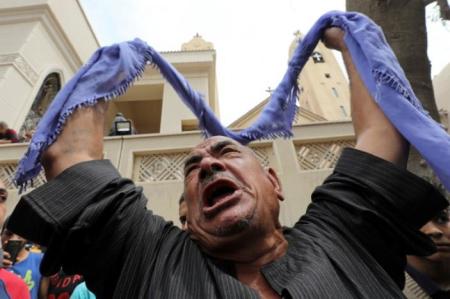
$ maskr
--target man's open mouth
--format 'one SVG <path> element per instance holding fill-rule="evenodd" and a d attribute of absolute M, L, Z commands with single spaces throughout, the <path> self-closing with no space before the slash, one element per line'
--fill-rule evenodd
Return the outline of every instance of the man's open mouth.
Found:
<path fill-rule="evenodd" d="M 450 243 L 436 243 L 435 246 L 436 244 L 437 251 L 450 252 Z"/>
<path fill-rule="evenodd" d="M 215 215 L 224 209 L 234 204 L 239 198 L 241 191 L 238 187 L 233 181 L 226 179 L 218 179 L 207 185 L 203 192 L 203 211 L 207 217 L 211 217 Z"/>

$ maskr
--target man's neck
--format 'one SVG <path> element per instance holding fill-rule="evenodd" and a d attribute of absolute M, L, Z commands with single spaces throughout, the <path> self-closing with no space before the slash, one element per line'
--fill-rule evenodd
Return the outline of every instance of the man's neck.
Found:
<path fill-rule="evenodd" d="M 450 263 L 440 262 L 432 262 L 420 257 L 408 257 L 408 263 L 417 270 L 422 273 L 426 275 L 431 279 L 438 285 L 440 289 L 445 290 L 450 290 Z"/>
<path fill-rule="evenodd" d="M 236 278 L 242 283 L 255 290 L 260 296 L 260 297 L 265 299 L 272 298 L 281 298 L 272 287 L 260 271 L 261 267 L 259 266 L 246 265 L 240 264 L 235 265 L 236 274 Z"/>
<path fill-rule="evenodd" d="M 234 263 L 236 276 L 237 279 L 246 285 L 256 290 L 261 298 L 278 298 L 280 297 L 270 285 L 261 272 L 262 267 L 280 258 L 286 254 L 288 245 L 287 241 L 280 229 L 274 233 L 271 237 L 263 240 L 259 243 L 253 244 L 255 245 L 248 248 L 241 248 L 240 252 L 241 254 L 239 261 Z"/>
<path fill-rule="evenodd" d="M 248 231 L 238 237 L 221 242 L 212 249 L 208 250 L 203 248 L 204 252 L 220 261 L 225 261 L 233 265 L 235 274 L 237 279 L 244 284 L 252 288 L 258 292 L 261 298 L 278 298 L 280 297 L 272 288 L 260 271 L 266 265 L 280 258 L 286 254 L 288 247 L 288 242 L 284 236 L 282 227 L 278 227 L 269 232 L 263 233 L 255 231 Z"/>
<path fill-rule="evenodd" d="M 263 236 L 251 233 L 243 236 L 226 244 L 222 244 L 217 248 L 207 253 L 218 259 L 230 262 L 241 267 L 250 267 L 248 269 L 259 268 L 281 257 L 286 253 L 288 244 L 284 236 L 281 227 Z"/>

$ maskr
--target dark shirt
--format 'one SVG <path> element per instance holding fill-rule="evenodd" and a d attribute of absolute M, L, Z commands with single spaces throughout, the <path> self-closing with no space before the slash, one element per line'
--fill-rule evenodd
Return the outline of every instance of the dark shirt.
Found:
<path fill-rule="evenodd" d="M 16 131 L 12 129 L 7 129 L 4 133 L 0 133 L 0 139 L 9 140 L 13 143 L 17 143 L 19 141 L 18 138 Z"/>
<path fill-rule="evenodd" d="M 7 228 L 48 248 L 41 267 L 44 274 L 55 272 L 62 266 L 65 272 L 83 274 L 89 288 L 100 298 L 258 298 L 258 294 L 235 278 L 232 264 L 225 261 L 218 261 L 207 256 L 185 232 L 146 209 L 146 199 L 140 187 L 136 187 L 130 180 L 122 178 L 108 160 L 80 163 L 66 170 L 56 178 L 22 197 L 11 217 Z M 405 254 L 428 255 L 433 253 L 432 241 L 417 230 L 446 205 L 446 201 L 432 186 L 421 179 L 381 159 L 353 149 L 345 149 L 334 172 L 312 195 L 312 201 L 305 214 L 294 227 L 284 231 L 289 246 L 286 255 L 264 267 L 261 271 L 272 288 L 284 298 L 403 298 L 401 290 L 404 283 Z"/>

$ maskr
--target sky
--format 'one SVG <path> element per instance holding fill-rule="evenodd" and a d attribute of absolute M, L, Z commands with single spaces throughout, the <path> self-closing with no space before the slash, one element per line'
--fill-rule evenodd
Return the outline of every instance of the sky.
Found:
<path fill-rule="evenodd" d="M 345 0 L 322 0 L 318 1 L 292 0 L 188 0 L 80 0 L 99 42 L 103 46 L 140 37 L 158 51 L 180 50 L 181 44 L 188 41 L 198 32 L 205 40 L 213 43 L 216 50 L 216 69 L 221 119 L 225 125 L 235 120 L 267 97 L 269 87 L 273 89 L 278 85 L 287 67 L 289 47 L 294 38 L 294 32 L 298 30 L 305 33 L 321 15 L 330 10 L 345 10 Z M 439 22 L 428 21 L 429 54 L 432 65 L 432 74 L 436 75 L 446 64 L 450 63 L 450 26 L 445 27 Z"/>

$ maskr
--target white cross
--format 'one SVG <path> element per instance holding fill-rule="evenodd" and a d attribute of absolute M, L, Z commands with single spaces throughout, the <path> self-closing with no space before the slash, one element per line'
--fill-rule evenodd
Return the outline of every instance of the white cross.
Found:
<path fill-rule="evenodd" d="M 322 55 L 320 53 L 316 52 L 312 55 L 312 58 L 316 61 L 322 61 L 323 59 Z"/>

